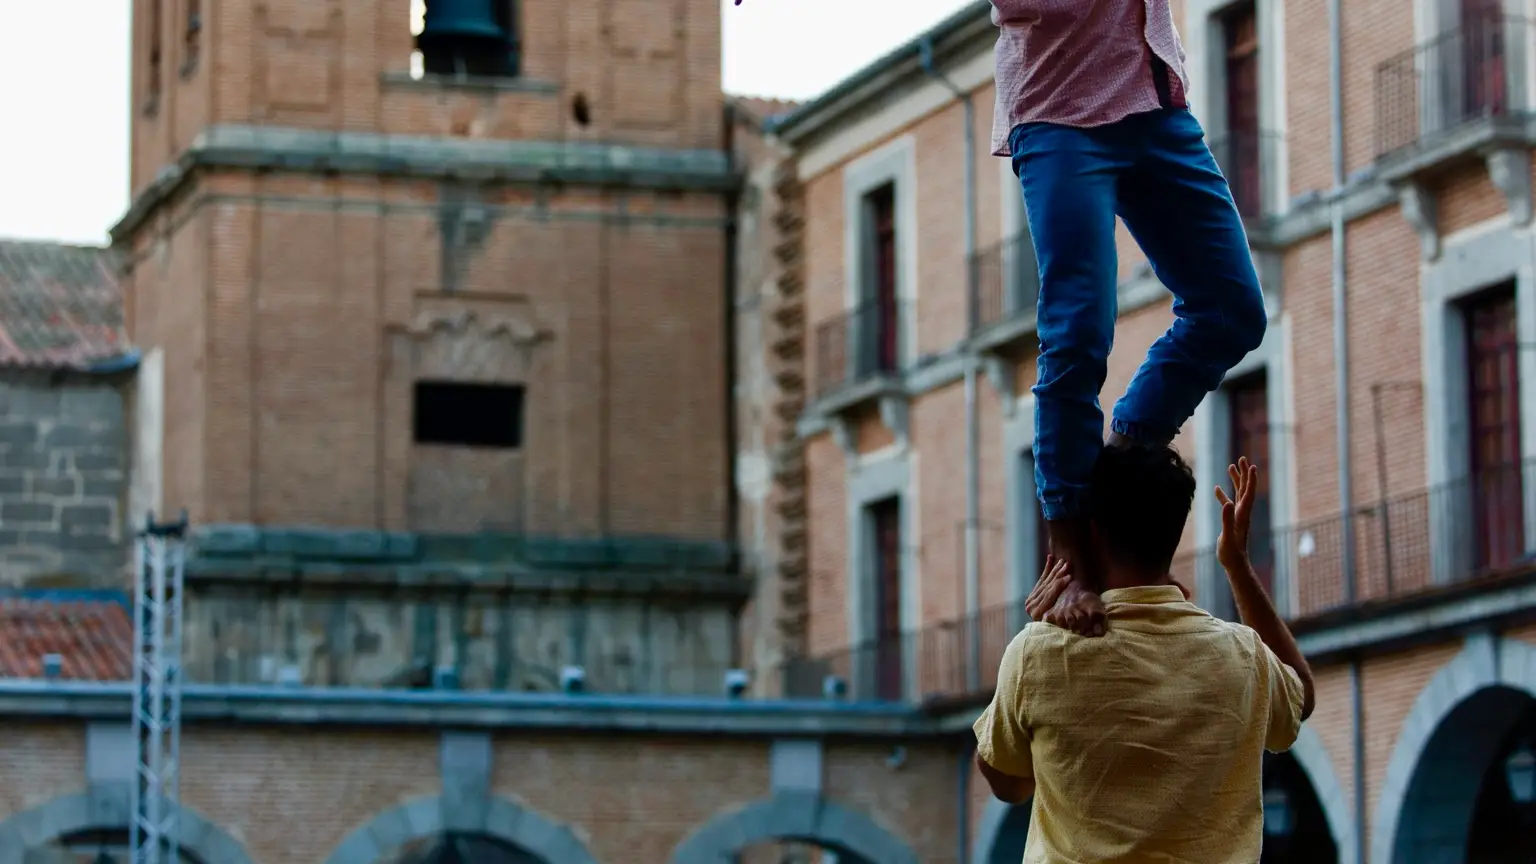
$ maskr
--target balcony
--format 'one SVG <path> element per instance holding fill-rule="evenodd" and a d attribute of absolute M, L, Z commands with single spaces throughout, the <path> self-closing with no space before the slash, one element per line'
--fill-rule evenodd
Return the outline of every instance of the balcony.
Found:
<path fill-rule="evenodd" d="M 974 254 L 970 263 L 976 311 L 970 335 L 982 351 L 1007 355 L 1031 341 L 1035 332 L 1037 304 L 1040 286 L 1038 268 L 1030 235 L 1026 231 Z"/>
<path fill-rule="evenodd" d="M 1208 143 L 1214 158 L 1227 180 L 1239 212 L 1250 227 L 1263 224 L 1278 214 L 1285 196 L 1278 184 L 1285 154 L 1283 137 L 1277 133 L 1260 131 L 1241 131 L 1210 138 Z"/>
<path fill-rule="evenodd" d="M 902 375 L 908 351 L 906 341 L 909 327 L 906 305 L 900 301 L 878 300 L 865 302 L 816 325 L 812 399 L 821 411 L 833 415 L 898 394 L 902 391 Z"/>
<path fill-rule="evenodd" d="M 965 701 L 995 689 L 998 667 L 1008 644 L 1028 620 L 1020 603 L 992 607 L 973 617 L 948 621 L 917 631 L 872 641 L 815 657 L 790 659 L 781 669 L 782 698 L 800 700 L 821 698 L 857 702 L 904 702 L 932 706 Z"/>
<path fill-rule="evenodd" d="M 1375 150 L 1377 158 L 1393 164 L 1405 172 L 1477 155 L 1480 149 L 1502 141 L 1519 143 L 1529 139 L 1524 124 L 1531 111 L 1530 73 L 1533 32 L 1528 18 L 1483 14 L 1379 65 L 1375 74 Z"/>
<path fill-rule="evenodd" d="M 1281 587 L 1278 605 L 1300 632 L 1309 633 L 1354 620 L 1369 620 L 1433 602 L 1449 603 L 1462 597 L 1536 581 L 1536 530 L 1526 532 L 1527 514 L 1533 510 L 1528 491 L 1536 491 L 1536 461 L 1394 498 L 1337 516 L 1250 538 L 1250 552 L 1261 577 Z M 1027 620 L 1021 602 L 992 607 L 972 617 L 938 623 L 921 630 L 811 658 L 792 660 L 782 668 L 783 695 L 788 698 L 833 698 L 877 702 L 905 701 L 933 707 L 974 703 L 989 698 L 1004 649 Z M 1174 575 L 1192 587 L 1217 586 L 1215 596 L 1200 599 L 1215 614 L 1230 618 L 1235 614 L 1212 548 L 1180 555 L 1171 568 Z M 1344 571 L 1344 538 L 1353 532 L 1356 564 L 1350 573 Z M 1426 625 L 1414 620 L 1411 630 L 1419 632 Z"/>
<path fill-rule="evenodd" d="M 1513 465 L 1355 509 L 1352 513 L 1302 524 L 1251 539 L 1251 553 L 1261 576 L 1281 587 L 1279 606 L 1290 620 L 1301 622 L 1365 612 L 1432 595 L 1453 594 L 1480 582 L 1536 572 L 1536 557 L 1525 527 L 1528 493 L 1536 476 L 1536 463 Z M 1216 614 L 1233 615 L 1229 598 L 1212 549 L 1181 556 L 1173 571 L 1202 585 L 1219 586 L 1219 595 L 1207 604 Z M 1350 573 L 1344 570 L 1345 540 L 1353 535 L 1355 563 Z"/>

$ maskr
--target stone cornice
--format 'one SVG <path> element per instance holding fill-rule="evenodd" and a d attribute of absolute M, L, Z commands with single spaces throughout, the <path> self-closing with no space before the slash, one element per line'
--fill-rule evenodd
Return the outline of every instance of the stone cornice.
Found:
<path fill-rule="evenodd" d="M 185 574 L 190 583 L 255 588 L 345 588 L 396 591 L 559 594 L 587 596 L 674 596 L 737 603 L 751 596 L 752 581 L 739 570 L 736 553 L 729 543 L 645 537 L 562 538 L 488 531 L 469 535 L 421 535 L 405 532 L 269 527 L 246 525 L 206 525 L 194 530 Z"/>
<path fill-rule="evenodd" d="M 910 738 L 937 734 L 939 723 L 911 706 L 837 703 L 801 700 L 769 701 L 546 694 L 393 691 L 188 685 L 183 690 L 183 717 L 188 724 L 228 723 L 315 726 L 517 729 L 580 733 L 696 734 L 729 737 L 811 737 Z M 0 680 L 0 716 L 21 719 L 129 720 L 133 688 L 127 683 L 89 683 Z"/>
<path fill-rule="evenodd" d="M 355 174 L 495 184 L 564 184 L 663 191 L 698 191 L 731 194 L 738 190 L 742 177 L 726 151 L 647 148 L 584 142 L 451 139 L 221 124 L 206 129 L 132 201 L 127 212 L 110 232 L 115 243 L 130 237 L 158 207 L 175 196 L 198 170 L 209 169 Z"/>

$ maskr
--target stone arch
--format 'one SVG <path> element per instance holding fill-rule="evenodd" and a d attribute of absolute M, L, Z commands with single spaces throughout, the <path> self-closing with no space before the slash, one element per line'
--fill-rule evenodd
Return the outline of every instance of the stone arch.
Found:
<path fill-rule="evenodd" d="M 126 787 L 121 794 L 91 791 L 57 797 L 40 806 L 14 814 L 0 822 L 0 861 L 23 861 L 28 852 L 57 839 L 93 830 L 130 830 L 130 807 Z M 242 844 L 218 826 L 190 808 L 180 806 L 177 810 L 180 849 L 205 864 L 254 864 Z"/>
<path fill-rule="evenodd" d="M 1536 699 L 1536 646 L 1483 633 L 1468 638 L 1462 651 L 1441 669 L 1420 693 L 1404 721 L 1385 772 L 1382 789 L 1374 815 L 1370 854 L 1370 864 L 1393 864 L 1403 853 L 1399 835 L 1415 778 L 1436 734 L 1457 709 L 1476 696 L 1521 693 Z M 1490 748 L 1498 736 L 1486 728 L 1467 741 Z"/>
<path fill-rule="evenodd" d="M 733 811 L 720 814 L 696 830 L 675 849 L 671 858 L 672 864 L 733 864 L 741 851 L 758 843 L 791 840 L 815 844 L 835 853 L 850 864 L 918 864 L 919 858 L 905 843 L 863 814 L 815 793 L 780 792 Z"/>
<path fill-rule="evenodd" d="M 1358 845 L 1351 797 L 1339 782 L 1332 759 L 1321 738 L 1313 728 L 1304 725 L 1295 743 L 1288 752 L 1300 766 L 1309 779 L 1324 813 L 1338 853 L 1338 864 L 1358 864 Z"/>
<path fill-rule="evenodd" d="M 597 864 L 596 860 L 570 827 L 558 824 L 535 812 L 500 797 L 481 797 L 476 800 L 450 803 L 440 795 L 416 799 L 381 813 L 349 834 L 326 859 L 326 864 L 373 864 L 386 854 L 409 842 L 452 831 L 488 836 L 515 846 L 552 864 Z"/>
<path fill-rule="evenodd" d="M 1330 755 L 1318 734 L 1310 726 L 1303 726 L 1296 742 L 1289 752 L 1307 776 L 1322 807 L 1339 854 L 1338 864 L 1357 864 L 1355 830 L 1349 798 L 1337 778 Z M 1022 843 L 1029 826 L 1029 804 L 1009 805 L 994 799 L 990 801 L 979 824 L 971 864 L 989 864 L 1001 860 L 1017 861 L 1023 857 Z"/>

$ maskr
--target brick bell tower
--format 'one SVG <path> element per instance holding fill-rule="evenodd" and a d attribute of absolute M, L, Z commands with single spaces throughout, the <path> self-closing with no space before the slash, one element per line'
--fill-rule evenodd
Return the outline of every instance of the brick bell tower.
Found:
<path fill-rule="evenodd" d="M 553 689 L 584 675 L 587 689 L 611 692 L 716 692 L 733 656 L 733 613 L 748 591 L 735 570 L 732 541 L 726 328 L 729 210 L 739 179 L 723 146 L 718 0 L 134 0 L 132 204 L 112 235 L 125 254 L 130 338 L 147 353 L 137 400 L 136 506 L 189 513 L 199 529 L 189 576 L 187 673 L 200 681 L 520 690 Z"/>

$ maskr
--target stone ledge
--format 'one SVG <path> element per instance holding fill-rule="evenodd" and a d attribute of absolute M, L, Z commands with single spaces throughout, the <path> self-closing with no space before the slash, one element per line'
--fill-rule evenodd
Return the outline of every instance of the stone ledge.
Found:
<path fill-rule="evenodd" d="M 232 169 L 335 173 L 500 184 L 567 184 L 615 188 L 732 193 L 739 189 L 743 180 L 729 153 L 721 150 L 664 149 L 589 142 L 518 140 L 473 140 L 219 124 L 205 130 L 133 200 L 126 214 L 109 232 L 114 243 L 128 238 L 156 208 L 173 197 L 198 169 Z"/>
<path fill-rule="evenodd" d="M 459 91 L 554 96 L 559 94 L 561 87 L 557 82 L 518 76 L 480 76 L 433 74 L 424 74 L 417 78 L 407 71 L 391 71 L 380 74 L 380 83 L 387 87 L 403 89 L 417 89 L 425 91 Z"/>
<path fill-rule="evenodd" d="M 437 535 L 363 530 L 261 527 L 248 525 L 206 525 L 194 529 L 185 573 L 191 582 L 257 585 L 370 586 L 382 589 L 429 589 L 629 595 L 675 594 L 745 600 L 752 585 L 739 571 L 736 552 L 729 543 L 644 536 L 597 538 L 565 538 L 493 532 L 459 535 Z"/>
<path fill-rule="evenodd" d="M 805 700 L 768 701 L 496 693 L 457 693 L 189 685 L 183 688 L 183 716 L 187 722 L 450 728 L 516 729 L 610 733 L 692 733 L 727 736 L 857 736 L 865 738 L 911 738 L 938 734 L 940 725 L 913 707 L 897 705 L 844 704 Z M 22 719 L 128 720 L 132 708 L 130 683 L 55 683 L 11 679 L 0 681 L 0 716 Z"/>
<path fill-rule="evenodd" d="M 270 558 L 297 561 L 385 564 L 476 563 L 495 564 L 514 561 L 541 568 L 583 568 L 600 567 L 721 571 L 733 569 L 735 555 L 731 544 L 722 541 L 696 540 L 650 535 L 615 535 L 603 537 L 571 537 L 491 531 L 462 534 L 423 534 L 353 529 L 213 524 L 196 527 L 192 533 L 193 558 L 210 560 Z"/>
<path fill-rule="evenodd" d="M 1480 158 L 1489 150 L 1504 147 L 1528 148 L 1536 143 L 1536 116 L 1519 115 L 1506 118 L 1485 118 L 1473 120 L 1378 158 L 1377 163 L 1379 178 L 1388 183 L 1400 183 L 1412 178 L 1430 176 L 1453 168 L 1470 158 Z"/>

